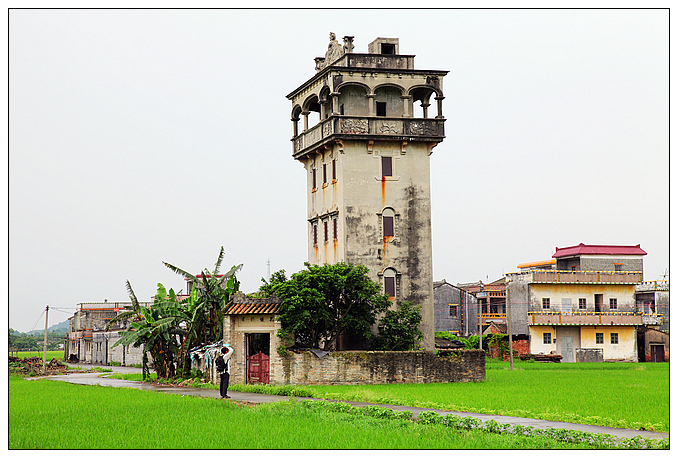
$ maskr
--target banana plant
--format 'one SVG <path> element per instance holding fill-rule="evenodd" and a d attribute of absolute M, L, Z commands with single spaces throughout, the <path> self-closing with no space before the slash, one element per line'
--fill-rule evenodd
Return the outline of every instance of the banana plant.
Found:
<path fill-rule="evenodd" d="M 187 349 L 221 340 L 223 333 L 223 312 L 226 305 L 230 300 L 232 295 L 239 290 L 240 285 L 235 274 L 242 268 L 242 264 L 233 267 L 225 274 L 219 273 L 224 256 L 224 249 L 222 245 L 214 270 L 203 269 L 197 276 L 164 261 L 165 266 L 177 274 L 181 275 L 193 285 L 190 295 L 186 303 L 186 312 L 190 317 L 187 323 L 188 329 L 186 339 L 180 351 L 182 355 Z"/>

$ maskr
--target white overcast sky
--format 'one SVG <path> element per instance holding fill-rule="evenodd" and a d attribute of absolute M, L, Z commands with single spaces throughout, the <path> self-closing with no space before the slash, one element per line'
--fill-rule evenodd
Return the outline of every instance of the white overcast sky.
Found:
<path fill-rule="evenodd" d="M 302 165 L 291 158 L 291 105 L 285 96 L 315 74 L 313 57 L 325 55 L 329 32 L 354 36 L 355 52 L 367 52 L 367 44 L 377 37 L 399 37 L 401 54 L 415 54 L 415 68 L 449 70 L 444 79 L 446 138 L 431 155 L 432 215 L 434 279 L 451 282 L 494 281 L 523 262 L 549 259 L 557 247 L 579 244 L 640 244 L 644 251 L 645 280 L 658 279 L 669 266 L 669 10 L 337 10 L 9 10 L 9 286 L 9 327 L 22 331 L 44 328 L 44 306 L 51 306 L 50 325 L 66 320 L 79 302 L 128 300 L 124 281 L 129 280 L 141 300 L 149 300 L 159 282 L 177 290 L 185 288 L 184 280 L 164 267 L 163 260 L 194 272 L 213 266 L 222 244 L 226 250 L 224 269 L 243 262 L 240 278 L 244 292 L 257 290 L 268 269 L 298 272 L 307 258 L 305 177 Z"/>

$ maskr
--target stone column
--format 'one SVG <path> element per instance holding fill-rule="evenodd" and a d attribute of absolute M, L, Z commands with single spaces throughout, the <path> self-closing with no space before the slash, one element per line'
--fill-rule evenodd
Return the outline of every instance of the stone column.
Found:
<path fill-rule="evenodd" d="M 413 116 L 413 97 L 410 95 L 405 95 L 400 97 L 403 99 L 403 117 L 405 117 L 409 118 Z"/>
<path fill-rule="evenodd" d="M 437 114 L 436 118 L 443 118 L 442 106 L 442 102 L 444 98 L 443 96 L 436 96 L 435 99 L 437 103 Z"/>
<path fill-rule="evenodd" d="M 366 97 L 368 101 L 368 116 L 375 116 L 376 111 L 375 106 L 375 96 L 372 92 L 372 94 L 367 94 Z"/>

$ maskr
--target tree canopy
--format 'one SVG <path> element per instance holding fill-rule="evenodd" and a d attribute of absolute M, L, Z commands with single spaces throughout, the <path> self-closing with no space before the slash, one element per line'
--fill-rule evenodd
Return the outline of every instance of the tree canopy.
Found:
<path fill-rule="evenodd" d="M 373 337 L 370 328 L 376 321 L 378 314 L 385 312 L 392 305 L 387 296 L 381 293 L 381 286 L 369 278 L 367 266 L 346 264 L 342 262 L 335 264 L 313 265 L 305 262 L 305 269 L 292 275 L 290 279 L 285 281 L 283 271 L 281 276 L 272 277 L 272 282 L 265 287 L 283 300 L 279 317 L 284 330 L 295 334 L 297 344 L 327 350 L 336 349 L 336 340 L 341 333 L 347 331 L 365 338 Z"/>

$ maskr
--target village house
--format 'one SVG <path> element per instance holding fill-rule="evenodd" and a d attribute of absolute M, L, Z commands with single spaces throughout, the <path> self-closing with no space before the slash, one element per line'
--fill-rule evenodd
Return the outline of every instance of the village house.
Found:
<path fill-rule="evenodd" d="M 505 278 L 504 277 L 487 284 L 480 281 L 469 283 L 458 283 L 457 286 L 465 291 L 469 292 L 477 298 L 478 309 L 480 314 L 481 323 L 484 325 L 491 323 L 506 324 L 506 285 Z"/>
<path fill-rule="evenodd" d="M 560 353 L 563 362 L 588 361 L 638 361 L 637 340 L 637 328 L 643 326 L 660 327 L 661 315 L 645 313 L 636 306 L 635 287 L 643 281 L 643 270 L 642 257 L 647 253 L 638 246 L 596 245 L 579 245 L 556 249 L 554 255 L 555 265 L 551 264 L 551 268 L 544 268 L 540 265 L 523 264 L 520 272 L 507 274 L 508 287 L 507 292 L 513 334 L 528 334 L 531 354 Z"/>
<path fill-rule="evenodd" d="M 78 303 L 76 313 L 69 319 L 69 329 L 66 336 L 64 346 L 64 359 L 89 364 L 109 365 L 114 364 L 129 365 L 142 363 L 142 349 L 131 346 L 113 346 L 121 337 L 119 332 L 126 328 L 127 323 L 116 324 L 114 329 L 106 330 L 109 321 L 131 304 L 131 302 L 105 302 Z M 149 303 L 141 303 L 140 304 L 148 307 Z"/>
<path fill-rule="evenodd" d="M 452 285 L 444 279 L 440 281 L 433 282 L 434 299 L 434 319 L 436 332 L 447 331 L 461 336 L 476 335 L 479 333 L 478 317 L 478 306 L 476 297 L 472 294 L 457 286 Z"/>

